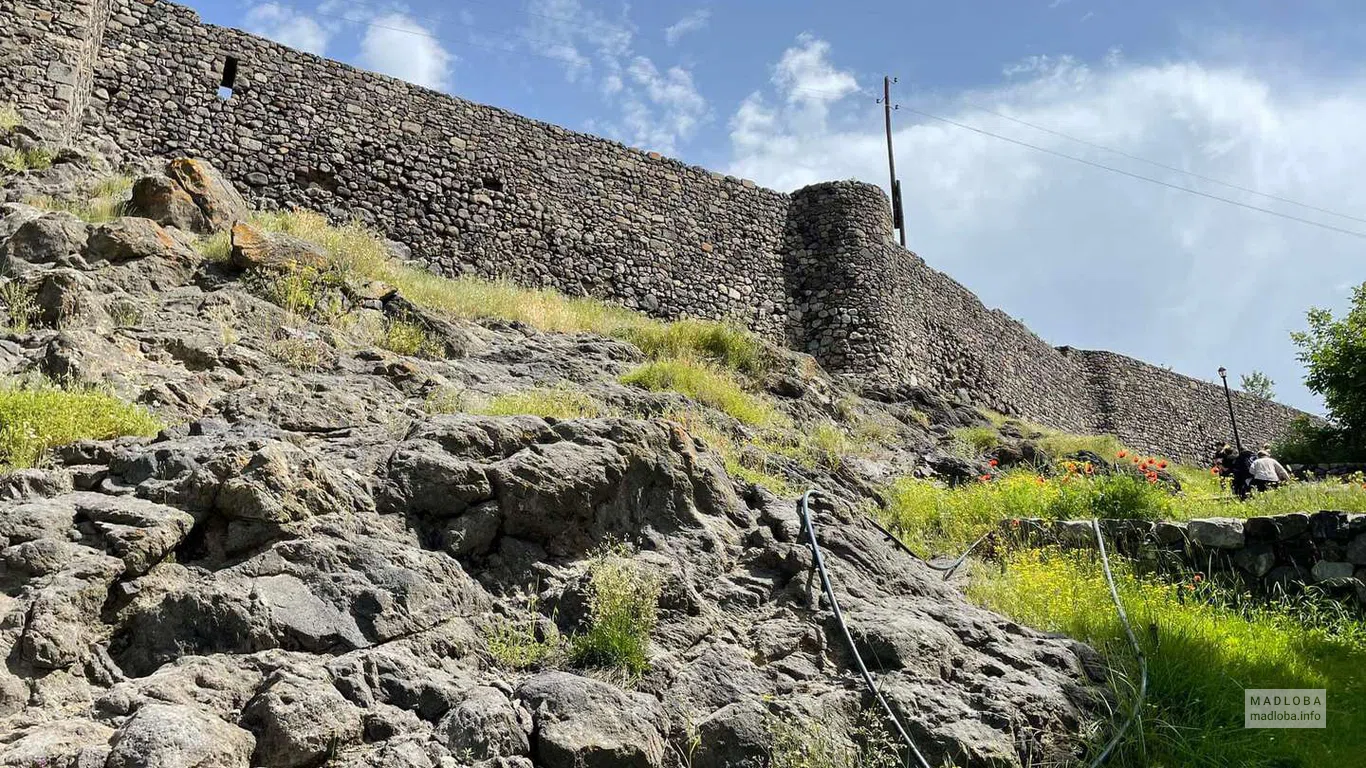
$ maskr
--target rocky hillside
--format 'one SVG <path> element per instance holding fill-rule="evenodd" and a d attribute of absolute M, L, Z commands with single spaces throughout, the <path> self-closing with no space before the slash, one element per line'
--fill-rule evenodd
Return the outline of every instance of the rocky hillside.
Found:
<path fill-rule="evenodd" d="M 1089 648 L 1022 627 L 968 603 L 956 587 L 882 538 L 861 516 L 879 482 L 906 473 L 979 471 L 934 447 L 946 424 L 979 418 L 926 392 L 852 393 L 801 356 L 765 348 L 765 365 L 749 374 L 747 395 L 773 411 L 761 419 L 737 418 L 725 400 L 684 394 L 635 374 L 658 354 L 622 335 L 548 332 L 523 321 L 445 313 L 396 286 L 329 272 L 338 250 L 244 223 L 251 207 L 203 163 L 177 161 L 127 187 L 102 180 L 113 168 L 96 153 L 65 152 L 50 167 L 8 174 L 0 220 L 5 335 L 0 337 L 0 370 L 13 388 L 42 377 L 72 390 L 86 383 L 147 409 L 164 427 L 155 435 L 80 442 L 47 450 L 39 466 L 0 475 L 0 765 L 129 768 L 272 766 L 827 766 L 891 764 L 894 742 L 852 665 L 812 567 L 793 502 L 752 481 L 759 470 L 785 480 L 778 492 L 815 483 L 831 493 L 817 514 L 820 541 L 846 615 L 881 688 L 934 766 L 1070 765 L 1111 708 L 1104 671 Z M 834 461 L 812 460 L 798 448 L 824 424 L 867 445 Z M 516 415 L 519 395 L 585 405 L 578 419 Z"/>

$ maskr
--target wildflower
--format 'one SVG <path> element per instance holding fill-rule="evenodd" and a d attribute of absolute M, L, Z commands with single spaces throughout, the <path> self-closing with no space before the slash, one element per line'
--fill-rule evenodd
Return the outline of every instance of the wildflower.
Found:
<path fill-rule="evenodd" d="M 1195 583 L 1199 583 L 1203 580 L 1202 574 L 1198 573 L 1194 575 L 1193 580 Z"/>
<path fill-rule="evenodd" d="M 1168 463 L 1164 460 L 1159 462 L 1158 463 L 1157 465 L 1159 469 L 1166 469 L 1168 465 Z"/>
<path fill-rule="evenodd" d="M 1011 519 L 1011 528 L 1020 528 L 1020 519 Z"/>
<path fill-rule="evenodd" d="M 1188 591 L 1194 591 L 1195 587 L 1193 584 L 1186 584 L 1185 587 Z"/>
<path fill-rule="evenodd" d="M 984 474 L 979 477 L 979 481 L 983 483 L 987 483 L 991 480 L 991 476 L 988 474 Z"/>
<path fill-rule="evenodd" d="M 1037 483 L 1041 484 L 1045 484 L 1045 481 L 1046 482 L 1044 477 L 1040 475 L 1036 477 L 1036 479 Z"/>
<path fill-rule="evenodd" d="M 1127 455 L 1127 451 L 1122 450 L 1117 453 L 1117 458 L 1124 459 Z"/>
<path fill-rule="evenodd" d="M 1218 467 L 1211 467 L 1209 472 L 1213 475 L 1218 475 L 1219 471 Z"/>
<path fill-rule="evenodd" d="M 992 467 L 997 467 L 999 463 L 997 459 L 994 458 L 989 460 L 988 464 Z"/>
<path fill-rule="evenodd" d="M 1092 463 L 1088 461 L 1085 465 L 1085 473 L 1088 475 L 1092 475 L 1094 472 L 1094 467 Z"/>

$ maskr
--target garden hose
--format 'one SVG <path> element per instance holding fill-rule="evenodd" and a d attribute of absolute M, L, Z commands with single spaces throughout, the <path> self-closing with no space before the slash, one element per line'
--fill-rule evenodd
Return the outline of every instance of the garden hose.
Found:
<path fill-rule="evenodd" d="M 933 570 L 944 572 L 943 580 L 947 581 L 975 549 L 991 535 L 990 531 L 984 534 L 973 543 L 954 561 L 948 565 L 937 565 L 918 555 L 896 536 L 870 516 L 867 520 L 888 539 L 894 543 L 903 551 Z"/>
<path fill-rule="evenodd" d="M 1146 657 L 1135 636 L 1122 603 L 1119 597 L 1110 566 L 1107 552 L 1098 519 L 1092 518 L 1092 525 L 1099 549 L 1104 576 L 1127 638 L 1134 651 L 1139 664 L 1140 676 L 1139 690 L 1130 716 L 1110 740 L 1097 758 L 1090 763 L 1090 768 L 1095 768 L 1104 764 L 1130 727 L 1135 723 L 1141 713 L 1146 694 L 1147 682 L 1147 668 Z"/>
<path fill-rule="evenodd" d="M 799 501 L 798 508 L 801 519 L 802 529 L 806 534 L 813 554 L 814 562 L 820 576 L 823 590 L 830 603 L 834 617 L 842 632 L 848 649 L 853 656 L 864 682 L 880 703 L 885 713 L 894 725 L 900 737 L 917 760 L 920 768 L 930 768 L 929 764 L 897 717 L 890 705 L 878 689 L 859 652 L 844 618 L 832 586 L 817 540 L 813 522 L 810 517 L 809 500 L 812 495 L 821 492 L 816 489 L 810 489 L 803 494 Z"/>

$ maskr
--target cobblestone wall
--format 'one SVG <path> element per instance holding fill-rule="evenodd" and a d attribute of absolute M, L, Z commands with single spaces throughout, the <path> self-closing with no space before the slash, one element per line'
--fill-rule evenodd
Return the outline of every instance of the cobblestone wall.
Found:
<path fill-rule="evenodd" d="M 875 186 L 852 181 L 817 184 L 787 196 L 742 180 L 332 62 L 232 29 L 204 25 L 192 10 L 159 0 L 27 0 L 0 5 L 0 101 L 15 100 L 33 118 L 110 137 L 134 156 L 203 156 L 263 205 L 299 204 L 339 219 L 358 218 L 411 248 L 414 257 L 441 275 L 473 274 L 602 298 L 658 316 L 731 319 L 814 356 L 827 368 L 879 386 L 924 385 L 953 394 L 960 400 L 1068 430 L 1115 432 L 1139 450 L 1203 460 L 1213 439 L 1226 439 L 1221 390 L 1121 356 L 1053 348 L 1001 311 L 986 308 L 970 291 L 894 243 L 886 196 Z M 1296 412 L 1240 396 L 1240 424 L 1250 442 L 1276 434 Z M 228 99 L 219 97 L 220 86 L 235 67 Z"/>
<path fill-rule="evenodd" d="M 1108 546 L 1156 571 L 1172 573 L 1232 574 L 1258 591 L 1285 590 L 1310 584 L 1355 595 L 1366 606 L 1366 515 L 1334 511 L 1318 511 L 1242 519 L 1228 518 L 1197 519 L 1185 522 L 1152 522 L 1133 520 L 1102 520 L 1101 525 Z M 1033 519 L 1004 521 L 1000 534 L 1009 542 L 1091 549 L 1097 548 L 1091 521 L 1046 521 Z"/>

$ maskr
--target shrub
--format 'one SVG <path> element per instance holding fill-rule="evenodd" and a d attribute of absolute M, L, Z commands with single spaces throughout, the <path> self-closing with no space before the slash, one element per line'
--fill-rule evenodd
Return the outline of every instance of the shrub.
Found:
<path fill-rule="evenodd" d="M 137 303 L 127 299 L 120 299 L 115 301 L 110 305 L 109 312 L 111 318 L 118 327 L 134 326 L 142 322 L 143 312 Z"/>
<path fill-rule="evenodd" d="M 281 307 L 291 314 L 327 323 L 335 320 L 342 314 L 339 291 L 343 278 L 339 271 L 298 264 L 293 264 L 280 268 L 253 268 L 243 275 L 244 284 L 250 292 Z"/>
<path fill-rule="evenodd" d="M 1117 587 L 1149 660 L 1148 702 L 1137 730 L 1108 764 L 1125 768 L 1148 766 L 1237 766 L 1241 768 L 1335 765 L 1353 762 L 1366 748 L 1366 649 L 1317 630 L 1305 630 L 1298 617 L 1273 608 L 1236 611 L 1200 600 L 1192 585 L 1171 585 L 1134 576 L 1126 560 L 1113 558 Z M 1090 553 L 1066 553 L 1050 549 L 1022 551 L 1008 556 L 1002 569 L 980 567 L 968 592 L 974 600 L 1017 621 L 1049 632 L 1062 632 L 1102 651 L 1119 674 L 1114 683 L 1121 701 L 1132 702 L 1137 670 L 1098 563 Z M 1330 725 L 1325 729 L 1244 729 L 1243 722 L 1244 688 L 1329 688 Z"/>
<path fill-rule="evenodd" d="M 1366 377 L 1362 373 L 1360 361 L 1366 358 L 1366 283 L 1354 287 L 1350 309 L 1341 317 L 1336 319 L 1328 309 L 1312 308 L 1307 312 L 1308 331 L 1291 333 L 1291 338 L 1300 350 L 1297 357 L 1306 367 L 1305 386 L 1322 397 L 1330 415 L 1352 435 L 1352 442 L 1359 442 L 1366 434 Z"/>
<path fill-rule="evenodd" d="M 155 435 L 163 426 L 143 409 L 93 388 L 65 389 L 46 383 L 27 386 L 6 386 L 0 389 L 0 468 L 34 467 L 50 448 L 86 439 L 108 439 L 128 435 Z"/>
<path fill-rule="evenodd" d="M 554 387 L 537 388 L 498 396 L 486 405 L 475 410 L 479 413 L 492 416 L 534 415 L 543 418 L 570 419 L 581 418 L 597 418 L 607 414 L 607 408 L 587 394 L 562 385 Z"/>
<path fill-rule="evenodd" d="M 798 720 L 781 719 L 772 715 L 765 715 L 765 727 L 769 736 L 769 768 L 899 768 L 912 764 L 903 760 L 900 745 L 891 738 L 888 729 L 873 712 L 865 710 L 860 712 L 852 732 L 846 735 L 837 734 L 821 722 L 806 719 Z"/>
<path fill-rule="evenodd" d="M 773 406 L 762 397 L 748 393 L 733 376 L 697 361 L 689 359 L 669 359 L 649 362 L 622 377 L 621 382 L 654 391 L 671 390 L 684 395 L 700 403 L 716 408 L 745 424 L 753 426 L 765 426 L 777 422 L 778 416 Z"/>
<path fill-rule="evenodd" d="M 650 636 L 656 625 L 661 579 L 640 563 L 629 558 L 625 550 L 619 547 L 606 549 L 595 555 L 589 567 L 588 603 L 589 623 L 587 631 L 575 636 L 571 644 L 571 659 L 577 666 L 616 669 L 636 678 L 647 669 Z"/>
<path fill-rule="evenodd" d="M 1305 416 L 1299 416 L 1291 423 L 1285 434 L 1274 446 L 1273 454 L 1284 463 L 1305 464 L 1359 462 L 1366 458 L 1366 449 L 1351 432 L 1337 425 L 1318 423 Z"/>

